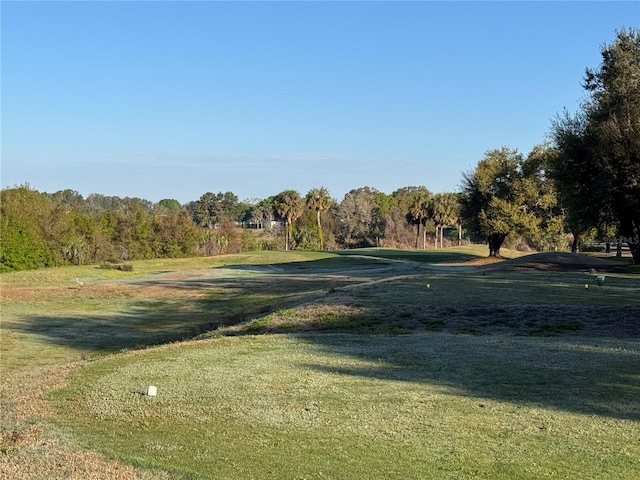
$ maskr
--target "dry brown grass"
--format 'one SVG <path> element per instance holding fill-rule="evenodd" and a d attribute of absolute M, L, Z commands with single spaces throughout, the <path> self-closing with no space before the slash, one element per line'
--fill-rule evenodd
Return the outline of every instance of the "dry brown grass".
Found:
<path fill-rule="evenodd" d="M 20 371 L 7 375 L 3 374 L 2 384 L 0 387 L 2 432 L 0 436 L 0 479 L 49 479 L 92 480 L 167 479 L 171 477 L 160 472 L 152 473 L 135 469 L 77 445 L 59 430 L 54 431 L 48 422 L 53 414 L 50 403 L 46 399 L 47 393 L 65 386 L 69 374 L 79 367 L 79 361 L 67 364 Z"/>
<path fill-rule="evenodd" d="M 123 284 L 105 283 L 81 287 L 62 287 L 58 286 L 48 287 L 3 287 L 2 294 L 2 302 L 45 302 L 51 300 L 87 298 L 98 299 L 110 299 L 122 297 L 131 298 L 155 298 L 159 297 L 180 298 L 186 297 L 195 298 L 204 296 L 203 292 L 197 289 L 189 290 L 169 285 Z"/>

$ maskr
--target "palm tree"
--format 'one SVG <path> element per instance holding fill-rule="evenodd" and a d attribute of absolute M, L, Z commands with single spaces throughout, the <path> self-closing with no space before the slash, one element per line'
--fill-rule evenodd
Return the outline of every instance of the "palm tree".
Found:
<path fill-rule="evenodd" d="M 436 233 L 435 248 L 438 249 L 438 237 L 440 240 L 440 248 L 443 248 L 443 227 L 455 225 L 459 222 L 460 212 L 460 205 L 457 194 L 448 192 L 435 194 L 432 203 L 432 217 L 436 226 Z"/>
<path fill-rule="evenodd" d="M 327 211 L 332 206 L 332 200 L 327 189 L 324 187 L 310 189 L 305 198 L 306 203 L 309 208 L 316 211 L 318 234 L 319 241 L 321 250 L 324 250 L 324 243 L 323 232 L 321 222 L 321 212 Z"/>
<path fill-rule="evenodd" d="M 409 208 L 409 211 L 407 216 L 410 222 L 417 224 L 416 244 L 414 248 L 419 249 L 420 225 L 425 223 L 429 217 L 430 209 L 430 195 L 427 190 L 426 192 L 419 192 L 415 197 Z M 426 231 L 423 231 L 423 249 L 426 248 Z"/>
<path fill-rule="evenodd" d="M 289 246 L 293 231 L 293 222 L 301 216 L 303 208 L 303 201 L 299 193 L 294 190 L 285 190 L 277 195 L 274 200 L 274 206 L 278 215 L 286 221 L 285 242 L 285 250 L 289 250 Z"/>

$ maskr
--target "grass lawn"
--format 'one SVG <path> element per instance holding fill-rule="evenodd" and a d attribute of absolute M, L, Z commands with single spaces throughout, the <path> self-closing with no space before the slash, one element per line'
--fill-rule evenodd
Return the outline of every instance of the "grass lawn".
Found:
<path fill-rule="evenodd" d="M 473 248 L 420 252 L 376 250 L 325 253 L 269 252 L 210 258 L 133 262 L 133 272 L 103 270 L 89 266 L 7 274 L 2 276 L 2 410 L 0 446 L 0 473 L 9 478 L 368 478 L 638 478 L 640 463 L 640 279 L 636 273 L 607 272 L 604 286 L 595 285 L 595 274 L 581 269 L 484 269 L 472 263 L 485 251 Z M 158 386 L 157 397 L 144 395 L 147 385 Z M 437 266 L 466 261 L 475 266 Z"/>
<path fill-rule="evenodd" d="M 595 345 L 590 341 L 547 338 L 460 335 L 422 333 L 402 336 L 340 334 L 274 335 L 221 338 L 112 357 L 90 364 L 74 377 L 71 387 L 55 393 L 54 399 L 67 408 L 65 420 L 90 447 L 128 463 L 197 477 L 221 479 L 254 478 L 518 478 L 632 478 L 639 472 L 640 446 L 638 435 L 640 380 L 638 342 L 604 340 Z M 159 387 L 157 398 L 141 394 L 149 384 Z"/>

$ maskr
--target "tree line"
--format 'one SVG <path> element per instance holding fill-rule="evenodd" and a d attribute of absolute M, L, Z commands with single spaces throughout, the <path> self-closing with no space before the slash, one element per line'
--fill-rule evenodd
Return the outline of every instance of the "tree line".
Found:
<path fill-rule="evenodd" d="M 556 243 L 561 235 L 569 233 L 572 239 L 571 251 L 577 251 L 582 240 L 597 238 L 617 245 L 619 254 L 621 244 L 627 244 L 635 264 L 640 264 L 640 30 L 631 28 L 617 31 L 615 41 L 601 47 L 601 64 L 596 69 L 586 68 L 583 84 L 586 96 L 575 114 L 565 111 L 553 119 L 547 144 L 535 147 L 527 157 L 507 148 L 489 151 L 473 171 L 463 174 L 463 217 L 468 223 L 469 228 L 486 237 L 490 255 L 499 255 L 501 245 L 514 231 L 533 239 L 543 249 Z"/>
<path fill-rule="evenodd" d="M 576 114 L 565 112 L 552 120 L 548 142 L 534 147 L 526 156 L 509 146 L 488 150 L 472 171 L 463 173 L 460 192 L 431 193 L 425 186 L 407 186 L 388 194 L 367 186 L 353 189 L 338 202 L 325 187 L 313 188 L 303 196 L 293 188 L 261 200 L 241 201 L 231 192 L 205 193 L 197 200 L 182 204 L 171 198 L 155 203 L 139 198 L 123 198 L 92 193 L 86 199 L 72 189 L 44 194 L 24 185 L 1 190 L 0 267 L 3 272 L 69 264 L 116 262 L 140 259 L 224 254 L 250 250 L 281 249 L 317 250 L 379 246 L 398 248 L 436 248 L 468 241 L 484 241 L 491 255 L 499 256 L 502 245 L 520 246 L 537 250 L 578 249 L 581 240 L 605 237 L 627 243 L 636 263 L 640 263 L 640 31 L 632 29 L 618 31 L 615 41 L 601 48 L 602 64 L 596 69 L 587 69 L 583 85 L 588 96 Z"/>
<path fill-rule="evenodd" d="M 129 260 L 223 254 L 251 250 L 280 249 L 301 249 L 314 250 L 363 247 L 383 244 L 396 247 L 419 246 L 412 241 L 415 230 L 456 225 L 459 221 L 458 194 L 432 194 L 424 187 L 406 187 L 388 195 L 369 187 L 354 189 L 340 203 L 332 198 L 326 188 L 314 188 L 303 197 L 296 190 L 287 190 L 266 199 L 240 202 L 233 192 L 205 193 L 197 200 L 182 205 L 175 199 L 164 199 L 156 203 L 143 199 L 92 194 L 85 198 L 76 191 L 66 190 L 53 193 L 39 192 L 27 184 L 1 190 L 0 259 L 2 271 L 21 270 L 63 265 L 106 262 L 121 263 Z"/>
<path fill-rule="evenodd" d="M 484 224 L 475 226 L 465 209 L 469 204 L 464 192 L 431 193 L 425 186 L 407 186 L 388 194 L 367 186 L 351 190 L 338 202 L 325 187 L 313 188 L 303 196 L 295 190 L 287 190 L 261 200 L 241 201 L 231 192 L 205 193 L 199 199 L 182 205 L 176 199 L 164 199 L 156 203 L 141 199 L 90 194 L 87 198 L 72 190 L 44 193 L 24 185 L 1 190 L 0 261 L 2 271 L 20 270 L 62 265 L 106 262 L 120 263 L 136 259 L 206 256 L 252 250 L 309 250 L 346 249 L 379 246 L 393 248 L 440 248 L 472 241 L 484 241 Z M 531 211 L 530 227 L 524 230 L 513 218 L 503 236 L 511 246 L 521 245 L 538 249 L 565 248 L 566 239 L 557 209 Z M 517 152 L 504 149 L 488 154 L 492 156 L 518 156 Z M 555 235 L 548 234 L 551 223 L 547 218 L 555 218 Z M 541 180 L 539 190 L 552 187 Z M 549 204 L 555 206 L 555 196 L 550 192 Z"/>

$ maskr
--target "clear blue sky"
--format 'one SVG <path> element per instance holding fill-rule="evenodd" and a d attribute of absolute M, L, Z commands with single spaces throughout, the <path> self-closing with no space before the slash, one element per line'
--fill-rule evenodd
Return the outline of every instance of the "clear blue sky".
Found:
<path fill-rule="evenodd" d="M 640 2 L 133 2 L 1 2 L 2 188 L 27 183 L 39 191 L 53 192 L 69 188 L 82 193 L 139 197 L 154 201 L 172 197 L 183 203 L 197 199 L 205 192 L 232 191 L 241 199 L 263 198 L 293 187 L 303 195 L 312 187 L 326 186 L 339 201 L 348 190 L 367 185 L 389 194 L 402 186 L 423 185 L 435 192 L 457 190 L 462 172 L 472 168 L 488 149 L 510 146 L 526 154 L 536 144 L 544 141 L 552 118 L 565 107 L 575 112 L 584 94 L 581 84 L 585 68 L 599 66 L 601 46 L 614 40 L 616 28 L 640 26 Z"/>

